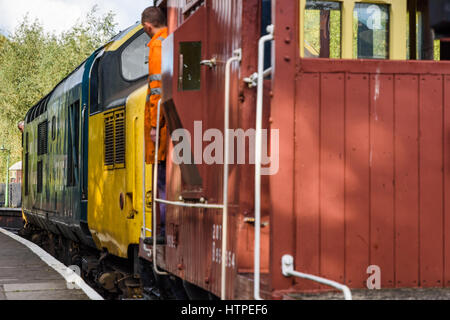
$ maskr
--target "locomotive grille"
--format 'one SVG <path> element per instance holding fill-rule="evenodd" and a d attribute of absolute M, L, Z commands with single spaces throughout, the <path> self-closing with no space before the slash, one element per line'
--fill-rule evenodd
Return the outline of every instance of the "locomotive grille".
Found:
<path fill-rule="evenodd" d="M 105 149 L 105 166 L 113 166 L 114 164 L 114 114 L 110 114 L 105 116 L 105 143 L 104 141 Z"/>
<path fill-rule="evenodd" d="M 125 133 L 125 111 L 123 110 L 115 113 L 115 165 L 124 165 L 125 163 L 125 138 L 126 140 Z"/>
<path fill-rule="evenodd" d="M 42 155 L 47 154 L 48 148 L 48 122 L 46 121 L 41 123 L 38 126 L 38 156 Z"/>
<path fill-rule="evenodd" d="M 105 138 L 104 142 L 105 148 L 105 166 L 109 169 L 115 169 L 124 168 L 125 164 L 125 155 L 126 149 L 125 145 L 126 141 L 125 130 L 125 111 L 126 110 L 122 109 L 117 111 L 109 113 L 105 115 Z"/>

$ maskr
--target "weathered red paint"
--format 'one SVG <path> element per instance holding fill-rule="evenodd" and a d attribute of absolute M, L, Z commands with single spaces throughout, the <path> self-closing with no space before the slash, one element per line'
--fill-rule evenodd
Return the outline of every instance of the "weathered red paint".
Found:
<path fill-rule="evenodd" d="M 282 68 L 291 61 L 290 41 L 282 41 L 290 36 L 292 26 L 298 27 L 298 20 L 290 1 L 277 1 L 276 22 L 276 52 L 277 56 L 271 109 L 272 127 L 281 129 L 280 173 L 271 178 L 272 220 L 271 256 L 272 288 L 275 297 L 287 291 L 329 289 L 304 280 L 297 280 L 294 286 L 280 276 L 281 255 L 288 253 L 295 256 L 296 270 L 323 276 L 346 284 L 353 288 L 366 288 L 367 270 L 368 265 L 379 265 L 382 272 L 382 287 L 435 287 L 449 284 L 448 206 L 445 201 L 448 197 L 449 133 L 448 98 L 450 64 L 446 62 L 404 61 L 355 61 L 295 58 L 297 69 Z M 291 233 L 288 225 L 295 225 L 295 231 Z"/>
<path fill-rule="evenodd" d="M 271 102 L 271 128 L 280 130 L 279 138 L 280 142 L 280 169 L 278 174 L 270 177 L 270 198 L 272 202 L 272 207 L 270 219 L 271 229 L 270 256 L 270 271 L 272 288 L 278 290 L 291 287 L 297 280 L 286 278 L 282 275 L 281 260 L 284 254 L 295 254 L 296 241 L 295 236 L 296 225 L 295 208 L 294 169 L 295 159 L 295 142 L 293 138 L 295 133 L 295 125 L 293 121 L 295 114 L 295 95 L 296 61 L 299 54 L 297 25 L 298 7 L 298 1 L 273 1 L 273 11 L 275 30 L 274 37 L 281 40 L 275 41 L 275 74 L 272 87 L 273 95 Z"/>
<path fill-rule="evenodd" d="M 394 138 L 393 134 L 394 126 L 394 96 L 393 75 L 372 75 L 370 79 L 370 96 L 374 96 L 379 91 L 385 92 L 383 96 L 379 96 L 377 100 L 370 103 L 370 147 L 372 151 L 371 157 L 372 165 L 370 175 L 370 189 L 371 193 L 370 204 L 371 219 L 370 222 L 370 241 L 375 244 L 370 248 L 371 255 L 370 258 L 370 265 L 373 261 L 377 261 L 383 273 L 381 280 L 382 287 L 389 288 L 394 286 L 394 249 L 395 245 L 386 235 L 394 236 L 394 171 Z M 381 82 L 376 81 L 381 78 Z"/>
<path fill-rule="evenodd" d="M 444 234 L 448 232 L 446 199 L 448 180 L 448 169 L 444 165 L 448 152 L 448 118 L 444 105 L 448 108 L 449 100 L 444 88 L 448 85 L 449 63 L 428 63 L 426 72 L 419 74 L 415 65 L 422 69 L 421 63 L 383 61 L 375 63 L 373 72 L 360 72 L 361 62 L 339 61 L 339 69 L 335 68 L 334 61 L 320 61 L 320 72 L 312 72 L 317 60 L 299 60 L 300 67 L 297 79 L 295 110 L 291 115 L 295 125 L 295 132 L 290 140 L 296 142 L 294 194 L 290 202 L 295 204 L 295 217 L 291 222 L 297 224 L 296 245 L 297 269 L 345 283 L 354 288 L 365 288 L 367 276 L 366 270 L 369 265 L 380 265 L 384 287 L 443 286 L 444 279 L 448 279 L 448 266 L 443 262 L 449 255 Z M 395 74 L 395 65 L 408 65 L 415 74 Z M 317 286 L 300 281 L 299 289 L 317 289 Z M 274 289 L 287 289 L 282 285 L 274 284 Z M 329 64 L 332 72 L 326 72 L 325 62 Z M 275 198 L 279 195 L 273 190 L 271 196 Z M 282 168 L 286 160 L 282 157 Z"/>
<path fill-rule="evenodd" d="M 194 121 L 202 121 L 203 131 L 213 127 L 222 130 L 224 122 L 224 99 L 225 61 L 233 55 L 233 50 L 241 48 L 243 52 L 241 65 L 235 64 L 232 70 L 230 128 L 254 128 L 255 89 L 248 89 L 242 80 L 257 69 L 255 52 L 260 31 L 259 24 L 259 0 L 245 1 L 234 0 L 225 2 L 221 1 L 206 1 L 192 14 L 184 14 L 183 9 L 174 2 L 168 2 L 169 24 L 178 26 L 173 32 L 174 41 L 173 102 L 182 126 L 194 136 Z M 176 246 L 168 245 L 158 258 L 163 269 L 215 294 L 220 296 L 221 264 L 217 262 L 221 257 L 221 238 L 213 237 L 213 226 L 222 227 L 222 211 L 215 210 L 183 209 L 169 206 L 167 214 L 167 235 L 176 239 Z M 231 298 L 239 297 L 241 289 L 247 290 L 251 286 L 250 279 L 253 266 L 253 225 L 245 222 L 244 217 L 253 217 L 253 168 L 249 165 L 231 165 L 230 169 L 228 249 L 234 262 L 234 266 L 227 268 L 227 296 Z M 180 195 L 195 202 L 204 197 L 210 203 L 222 203 L 222 165 L 198 165 L 194 168 L 173 165 L 169 151 L 168 168 L 168 199 L 177 201 Z M 179 45 L 180 41 L 202 41 L 202 59 L 206 60 L 216 57 L 218 62 L 215 68 L 202 67 L 202 87 L 200 91 L 183 92 L 177 89 L 179 62 Z M 269 226 L 263 229 L 263 271 L 268 273 L 269 257 Z M 186 176 L 197 169 L 201 181 L 200 185 L 193 186 L 186 183 Z M 269 203 L 264 203 L 264 221 L 268 222 Z M 267 120 L 270 113 L 266 112 Z M 237 277 L 238 271 L 242 276 Z"/>
<path fill-rule="evenodd" d="M 308 281 L 283 277 L 281 270 L 281 257 L 287 253 L 295 257 L 296 270 L 321 276 L 344 283 L 353 288 L 365 288 L 368 276 L 367 267 L 378 264 L 382 272 L 382 287 L 421 287 L 450 285 L 450 214 L 448 202 L 450 195 L 450 62 L 409 61 L 300 59 L 298 48 L 298 1 L 276 0 L 273 9 L 275 28 L 275 73 L 267 88 L 265 112 L 265 128 L 280 129 L 280 169 L 277 175 L 263 178 L 263 222 L 269 222 L 269 227 L 263 228 L 262 287 L 264 297 L 280 298 L 287 292 L 330 289 Z M 207 87 L 196 93 L 174 93 L 174 100 L 184 126 L 192 132 L 193 120 L 202 120 L 205 128 L 223 128 L 224 63 L 238 47 L 243 49 L 242 63 L 233 67 L 231 119 L 232 128 L 254 128 L 255 91 L 246 87 L 242 80 L 256 70 L 257 40 L 259 36 L 259 1 L 210 1 L 191 16 L 183 14 L 183 9 L 168 1 L 169 19 L 175 33 L 175 42 L 200 39 L 206 43 L 202 58 L 209 59 L 216 55 L 219 62 L 214 70 L 203 69 L 202 83 Z M 213 240 L 213 225 L 221 226 L 222 216 L 219 210 L 197 210 L 168 207 L 167 230 L 176 243 L 160 252 L 159 262 L 162 268 L 217 295 L 220 291 L 220 265 L 213 261 L 213 241 L 216 248 L 221 246 L 221 240 Z M 253 217 L 254 177 L 252 165 L 230 167 L 230 193 L 229 250 L 236 254 L 236 266 L 227 270 L 227 298 L 252 298 L 253 245 L 254 227 L 243 219 Z M 197 192 L 211 203 L 219 203 L 222 199 L 222 166 L 198 166 L 203 183 Z M 168 199 L 177 200 L 180 195 L 193 193 L 182 182 L 180 167 L 174 165 L 168 160 Z M 177 82 L 177 52 L 175 48 L 174 89 Z"/>
<path fill-rule="evenodd" d="M 314 273 L 360 288 L 365 287 L 366 269 L 371 263 L 381 266 L 386 272 L 383 283 L 386 287 L 397 286 L 441 286 L 443 282 L 444 248 L 443 224 L 445 220 L 443 199 L 445 178 L 443 174 L 443 155 L 448 146 L 442 143 L 446 133 L 443 129 L 444 105 L 448 105 L 443 90 L 445 73 L 449 73 L 449 64 L 428 65 L 430 75 L 404 75 L 386 74 L 382 72 L 384 65 L 391 71 L 391 62 L 378 63 L 380 74 L 360 73 L 354 61 L 348 61 L 346 73 L 309 73 L 301 71 L 297 81 L 296 120 L 297 153 L 296 164 L 296 182 L 300 187 L 292 201 L 298 200 L 296 213 L 298 226 L 297 261 L 316 261 L 313 267 L 300 263 L 302 271 Z M 305 244 L 312 245 L 314 249 L 305 254 Z M 310 66 L 315 61 L 301 61 Z M 340 72 L 345 70 L 344 64 L 340 63 Z M 321 262 L 319 269 L 317 261 Z"/>

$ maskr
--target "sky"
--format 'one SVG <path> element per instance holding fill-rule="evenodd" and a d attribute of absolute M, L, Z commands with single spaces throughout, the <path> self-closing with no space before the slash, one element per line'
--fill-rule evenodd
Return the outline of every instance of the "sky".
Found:
<path fill-rule="evenodd" d="M 93 6 L 97 4 L 99 9 L 99 13 L 104 13 L 111 11 L 116 14 L 115 20 L 118 24 L 117 31 L 125 29 L 140 20 L 141 13 L 147 7 L 154 4 L 152 0 L 0 0 L 0 32 L 7 35 L 13 33 L 15 29 L 23 18 L 27 13 L 32 21 L 36 18 L 43 24 L 45 31 L 60 33 L 69 29 L 79 20 L 83 21 L 83 19 Z"/>

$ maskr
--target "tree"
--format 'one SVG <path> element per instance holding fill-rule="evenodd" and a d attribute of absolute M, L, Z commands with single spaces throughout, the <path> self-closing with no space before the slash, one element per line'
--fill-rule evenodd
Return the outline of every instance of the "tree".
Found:
<path fill-rule="evenodd" d="M 0 51 L 4 45 L 7 41 L 6 37 L 4 37 L 4 36 L 0 34 Z"/>
<path fill-rule="evenodd" d="M 70 30 L 59 35 L 45 32 L 41 23 L 36 20 L 31 22 L 27 15 L 9 39 L 0 36 L 0 146 L 4 145 L 11 150 L 11 163 L 21 160 L 21 134 L 17 127 L 18 122 L 23 120 L 28 110 L 47 94 L 65 77 L 86 59 L 96 49 L 107 42 L 114 36 L 116 25 L 114 21 L 114 14 L 110 12 L 102 16 L 98 15 L 98 7 L 94 6 L 84 21 L 78 21 Z M 0 153 L 0 183 L 5 181 L 5 161 Z"/>

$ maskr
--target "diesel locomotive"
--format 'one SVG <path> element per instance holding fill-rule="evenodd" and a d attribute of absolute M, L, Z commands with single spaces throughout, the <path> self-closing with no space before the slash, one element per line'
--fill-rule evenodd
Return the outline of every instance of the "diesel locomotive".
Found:
<path fill-rule="evenodd" d="M 450 286 L 449 200 L 450 62 L 426 61 L 440 58 L 428 21 L 428 1 L 414 0 L 276 0 L 159 0 L 154 3 L 167 12 L 170 36 L 163 43 L 161 111 L 169 128 L 166 199 L 162 199 L 153 188 L 158 170 L 145 162 L 144 113 L 147 89 L 146 36 L 139 25 L 129 28 L 96 52 L 27 113 L 23 140 L 24 160 L 23 208 L 30 236 L 62 254 L 69 264 L 79 264 L 84 275 L 107 290 L 129 296 L 141 289 L 151 297 L 246 299 L 289 299 L 303 292 L 341 289 L 349 299 L 349 288 L 366 288 L 370 270 L 383 270 L 380 286 L 386 288 Z M 148 238 L 158 233 L 157 204 L 166 204 L 166 245 L 151 243 Z M 183 154 L 184 163 L 175 158 L 180 142 L 179 129 L 193 137 L 201 135 L 200 143 L 189 141 L 191 149 Z M 222 161 L 202 159 L 211 141 L 223 146 Z M 231 129 L 244 135 L 229 135 Z M 262 161 L 264 153 L 270 161 Z"/>
<path fill-rule="evenodd" d="M 119 34 L 106 45 L 95 52 L 26 114 L 23 136 L 24 180 L 23 185 L 23 210 L 28 226 L 28 233 L 35 241 L 46 242 L 53 252 L 62 255 L 67 265 L 79 265 L 83 273 L 100 282 L 111 292 L 119 289 L 114 283 L 125 274 L 134 274 L 142 219 L 142 207 L 149 204 L 143 193 L 143 158 L 144 114 L 148 69 L 148 49 L 146 45 L 150 39 L 138 23 Z M 99 266 L 107 265 L 108 257 L 118 258 L 118 269 Z M 139 282 L 134 284 L 131 277 L 123 281 L 132 288 L 139 287 Z M 147 181 L 151 181 L 151 169 L 148 177 Z"/>

